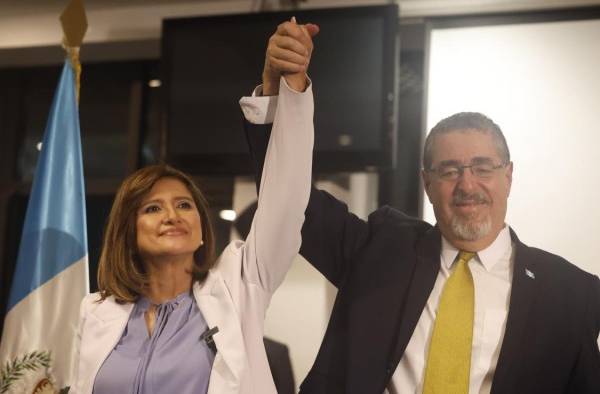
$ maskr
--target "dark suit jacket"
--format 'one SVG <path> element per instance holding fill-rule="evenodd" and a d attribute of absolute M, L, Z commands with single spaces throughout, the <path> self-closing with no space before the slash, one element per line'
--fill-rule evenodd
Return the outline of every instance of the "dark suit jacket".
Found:
<path fill-rule="evenodd" d="M 264 343 L 269 365 L 278 394 L 294 394 L 296 390 L 292 367 L 288 349 L 288 347 L 284 344 L 268 338 L 264 337 Z"/>
<path fill-rule="evenodd" d="M 326 333 L 314 365 L 301 386 L 302 393 L 382 393 L 399 363 L 433 287 L 440 265 L 441 236 L 438 228 L 388 207 L 381 208 L 372 213 L 366 222 L 349 213 L 345 205 L 327 193 L 313 188 L 307 209 L 300 253 L 339 289 Z M 558 256 L 523 244 L 511 229 L 515 250 L 514 271 L 506 329 L 492 387 L 492 394 L 533 393 L 600 393 L 600 354 L 597 343 L 600 326 L 600 282 L 597 277 L 585 272 Z M 245 125 L 257 173 L 261 173 L 269 126 Z M 535 279 L 526 274 L 526 269 L 535 275 Z"/>

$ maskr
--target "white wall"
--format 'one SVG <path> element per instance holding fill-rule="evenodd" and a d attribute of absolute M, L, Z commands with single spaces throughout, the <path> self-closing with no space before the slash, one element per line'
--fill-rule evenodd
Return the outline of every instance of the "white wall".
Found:
<path fill-rule="evenodd" d="M 298 255 L 286 277 L 284 282 L 274 295 L 267 313 L 265 324 L 265 335 L 280 342 L 287 344 L 289 348 L 296 385 L 299 386 L 311 368 L 325 332 L 337 290 L 317 271 L 305 259 Z M 350 210 L 364 219 L 377 205 L 377 177 L 373 174 L 358 173 L 349 176 L 349 189 L 343 188 L 332 182 L 324 181 L 316 183 L 319 188 L 326 190 L 348 204 Z M 254 180 L 246 178 L 237 178 L 234 185 L 233 208 L 237 213 L 242 212 L 251 203 L 257 199 Z M 231 237 L 238 239 L 239 235 L 234 232 Z"/>
<path fill-rule="evenodd" d="M 476 111 L 485 113 L 498 123 L 505 133 L 514 163 L 514 172 L 507 221 L 516 231 L 522 241 L 563 256 L 585 270 L 600 276 L 600 20 L 445 29 L 432 30 L 431 37 L 427 121 L 427 131 L 442 118 L 459 111 Z M 424 218 L 434 222 L 433 212 L 429 203 L 425 201 Z"/>

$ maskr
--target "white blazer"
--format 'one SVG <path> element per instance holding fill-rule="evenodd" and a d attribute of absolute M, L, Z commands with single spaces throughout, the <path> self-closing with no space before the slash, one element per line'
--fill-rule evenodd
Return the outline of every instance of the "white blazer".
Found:
<path fill-rule="evenodd" d="M 261 181 L 258 205 L 249 234 L 245 242 L 233 241 L 226 248 L 204 282 L 194 284 L 193 293 L 199 308 L 209 327 L 218 327 L 219 332 L 213 336 L 218 351 L 211 370 L 208 394 L 247 393 L 266 394 L 276 392 L 263 344 L 264 317 L 272 295 L 283 279 L 300 247 L 304 214 L 310 194 L 313 140 L 314 136 L 312 86 L 303 93 L 292 91 L 281 77 L 279 97 L 243 98 L 240 102 L 247 118 L 251 120 L 256 100 L 268 100 L 270 110 L 275 112 L 274 120 Z M 72 394 L 91 394 L 96 376 L 101 366 L 120 339 L 133 309 L 133 303 L 118 305 L 112 296 L 100 303 L 98 293 L 88 295 L 82 302 L 78 336 L 78 356 L 76 362 L 75 381 L 72 387 Z"/>

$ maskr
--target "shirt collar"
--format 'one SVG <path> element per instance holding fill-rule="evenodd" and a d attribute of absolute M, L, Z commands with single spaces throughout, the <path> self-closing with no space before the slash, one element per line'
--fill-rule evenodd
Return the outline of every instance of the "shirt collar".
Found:
<path fill-rule="evenodd" d="M 192 297 L 191 290 L 187 290 L 181 293 L 175 297 L 169 300 L 167 300 L 160 304 L 154 304 L 158 307 L 161 305 L 168 305 L 166 304 L 172 305 L 176 307 L 183 302 L 194 299 Z M 138 307 L 145 311 L 149 306 L 153 304 L 150 299 L 145 296 L 141 296 L 136 303 Z"/>
<path fill-rule="evenodd" d="M 506 224 L 496 238 L 488 247 L 478 252 L 475 258 L 480 261 L 487 271 L 490 271 L 498 261 L 505 260 L 505 256 L 511 251 L 511 240 L 509 228 Z M 442 235 L 441 261 L 445 266 L 449 270 L 460 251 L 455 247 Z"/>

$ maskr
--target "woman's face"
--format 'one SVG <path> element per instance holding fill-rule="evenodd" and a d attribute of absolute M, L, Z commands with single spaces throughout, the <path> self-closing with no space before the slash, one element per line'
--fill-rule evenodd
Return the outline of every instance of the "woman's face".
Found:
<path fill-rule="evenodd" d="M 142 201 L 140 208 L 137 212 L 136 231 L 138 249 L 142 259 L 181 257 L 188 255 L 193 258 L 193 253 L 202 245 L 202 232 L 200 216 L 191 194 L 186 185 L 176 178 L 166 177 L 157 181 Z"/>

